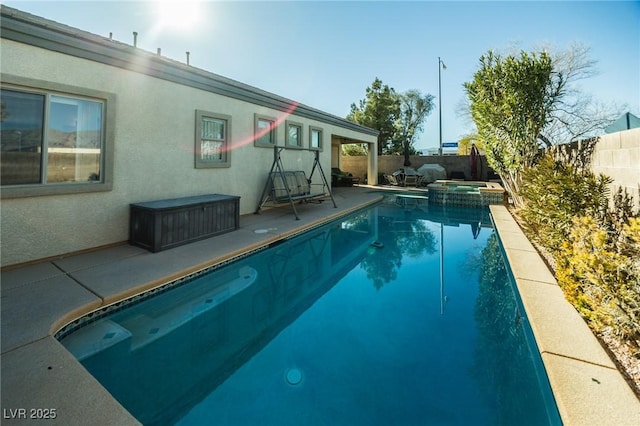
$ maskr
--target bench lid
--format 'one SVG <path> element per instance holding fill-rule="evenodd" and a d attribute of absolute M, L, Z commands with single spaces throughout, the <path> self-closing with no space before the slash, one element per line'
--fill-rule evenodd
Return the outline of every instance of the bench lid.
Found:
<path fill-rule="evenodd" d="M 218 194 L 209 194 L 207 195 L 193 196 L 171 199 L 160 200 L 130 204 L 131 207 L 142 208 L 157 210 L 169 209 L 181 207 L 185 207 L 214 202 L 218 201 L 233 200 L 239 199 L 241 197 L 237 196 Z"/>

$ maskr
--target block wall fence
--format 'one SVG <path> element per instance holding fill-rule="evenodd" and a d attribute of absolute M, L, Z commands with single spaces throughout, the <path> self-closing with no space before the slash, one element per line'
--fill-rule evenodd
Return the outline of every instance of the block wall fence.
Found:
<path fill-rule="evenodd" d="M 635 208 L 640 210 L 640 128 L 603 135 L 593 140 L 584 141 L 561 145 L 554 147 L 555 154 L 571 158 L 588 167 L 596 174 L 605 174 L 614 180 L 610 187 L 612 196 L 620 188 L 626 190 L 629 195 L 633 196 Z"/>
<path fill-rule="evenodd" d="M 596 174 L 604 174 L 612 178 L 611 193 L 614 194 L 620 186 L 633 196 L 636 209 L 640 209 L 640 128 L 603 135 L 591 141 L 577 142 L 560 145 L 554 148 L 555 153 L 576 158 Z M 447 177 L 451 177 L 452 172 L 463 172 L 466 179 L 470 179 L 469 155 L 461 156 L 410 156 L 411 167 L 416 169 L 425 164 L 439 164 L 446 169 Z M 363 156 L 340 156 L 340 169 L 351 173 L 365 182 L 367 166 L 367 158 Z M 404 156 L 379 156 L 378 168 L 379 174 L 389 174 L 403 166 Z M 489 168 L 485 156 L 481 156 L 481 180 L 487 180 L 487 172 Z"/>
<path fill-rule="evenodd" d="M 629 130 L 606 135 L 601 137 L 596 146 L 592 155 L 591 164 L 591 168 L 594 173 L 601 173 L 610 176 L 613 180 L 612 187 L 615 192 L 619 186 L 627 190 L 628 194 L 633 195 L 636 209 L 640 209 L 640 128 Z"/>
<path fill-rule="evenodd" d="M 424 164 L 438 164 L 444 167 L 447 173 L 447 178 L 451 177 L 452 172 L 459 172 L 464 173 L 466 179 L 471 180 L 470 164 L 470 156 L 466 155 L 459 156 L 455 155 L 453 156 L 410 156 L 411 167 L 417 169 Z M 367 170 L 367 157 L 363 156 L 340 156 L 340 170 L 352 173 L 354 176 L 359 177 L 361 182 L 365 182 Z M 390 174 L 403 167 L 404 161 L 404 157 L 395 155 L 378 156 L 378 174 Z M 488 166 L 486 157 L 482 156 L 481 159 L 480 180 L 487 180 L 487 176 Z"/>

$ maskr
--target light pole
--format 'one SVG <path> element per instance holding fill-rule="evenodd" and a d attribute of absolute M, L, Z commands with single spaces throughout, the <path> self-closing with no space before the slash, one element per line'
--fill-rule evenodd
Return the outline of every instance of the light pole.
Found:
<path fill-rule="evenodd" d="M 439 56 L 438 59 L 438 96 L 439 108 L 438 106 L 439 112 L 439 155 L 441 156 L 443 155 L 442 144 L 442 123 L 441 100 L 441 70 L 446 68 L 446 66 Z"/>

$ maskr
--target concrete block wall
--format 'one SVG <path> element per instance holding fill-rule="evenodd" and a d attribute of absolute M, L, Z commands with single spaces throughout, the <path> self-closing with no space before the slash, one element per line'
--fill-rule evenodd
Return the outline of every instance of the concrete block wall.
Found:
<path fill-rule="evenodd" d="M 613 179 L 611 190 L 612 196 L 620 186 L 633 196 L 636 209 L 640 209 L 640 128 L 599 136 L 594 146 L 590 140 L 584 143 L 574 143 L 557 146 L 557 151 L 563 151 L 565 156 L 572 151 L 583 150 L 588 155 L 591 150 L 591 155 L 585 161 L 594 173 L 607 175 Z M 452 172 L 463 171 L 466 179 L 470 179 L 469 156 L 410 156 L 411 167 L 416 169 L 425 164 L 440 164 L 446 169 L 448 178 Z M 343 171 L 347 171 L 360 178 L 364 183 L 367 167 L 367 158 L 363 156 L 340 156 L 340 166 Z M 378 170 L 380 174 L 389 174 L 403 166 L 404 156 L 379 156 Z M 481 156 L 482 166 L 481 180 L 487 180 L 488 165 L 485 157 Z"/>
<path fill-rule="evenodd" d="M 640 128 L 628 130 L 614 133 L 601 136 L 595 146 L 591 158 L 590 167 L 594 173 L 599 174 L 601 173 L 613 178 L 612 189 L 612 194 L 620 187 L 626 189 L 627 193 L 633 196 L 636 208 L 640 210 Z"/>
<path fill-rule="evenodd" d="M 449 179 L 451 176 L 452 172 L 461 172 L 465 174 L 465 179 L 469 180 L 471 175 L 468 155 L 458 156 L 410 156 L 411 167 L 417 169 L 424 164 L 438 164 L 445 168 Z M 367 157 L 363 156 L 340 156 L 340 167 L 342 171 L 349 172 L 355 176 L 360 178 L 361 182 L 365 182 L 365 178 L 367 171 Z M 404 156 L 388 155 L 378 156 L 378 174 L 390 174 L 403 167 L 404 161 Z M 481 163 L 480 176 L 481 180 L 487 180 L 488 164 L 485 156 L 481 156 Z"/>

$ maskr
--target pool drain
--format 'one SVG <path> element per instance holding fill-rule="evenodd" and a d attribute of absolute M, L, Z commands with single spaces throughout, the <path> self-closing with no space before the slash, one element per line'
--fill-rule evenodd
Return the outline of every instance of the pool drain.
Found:
<path fill-rule="evenodd" d="M 302 380 L 302 373 L 299 369 L 295 368 L 290 368 L 286 373 L 285 377 L 287 382 L 291 385 L 298 385 Z"/>

